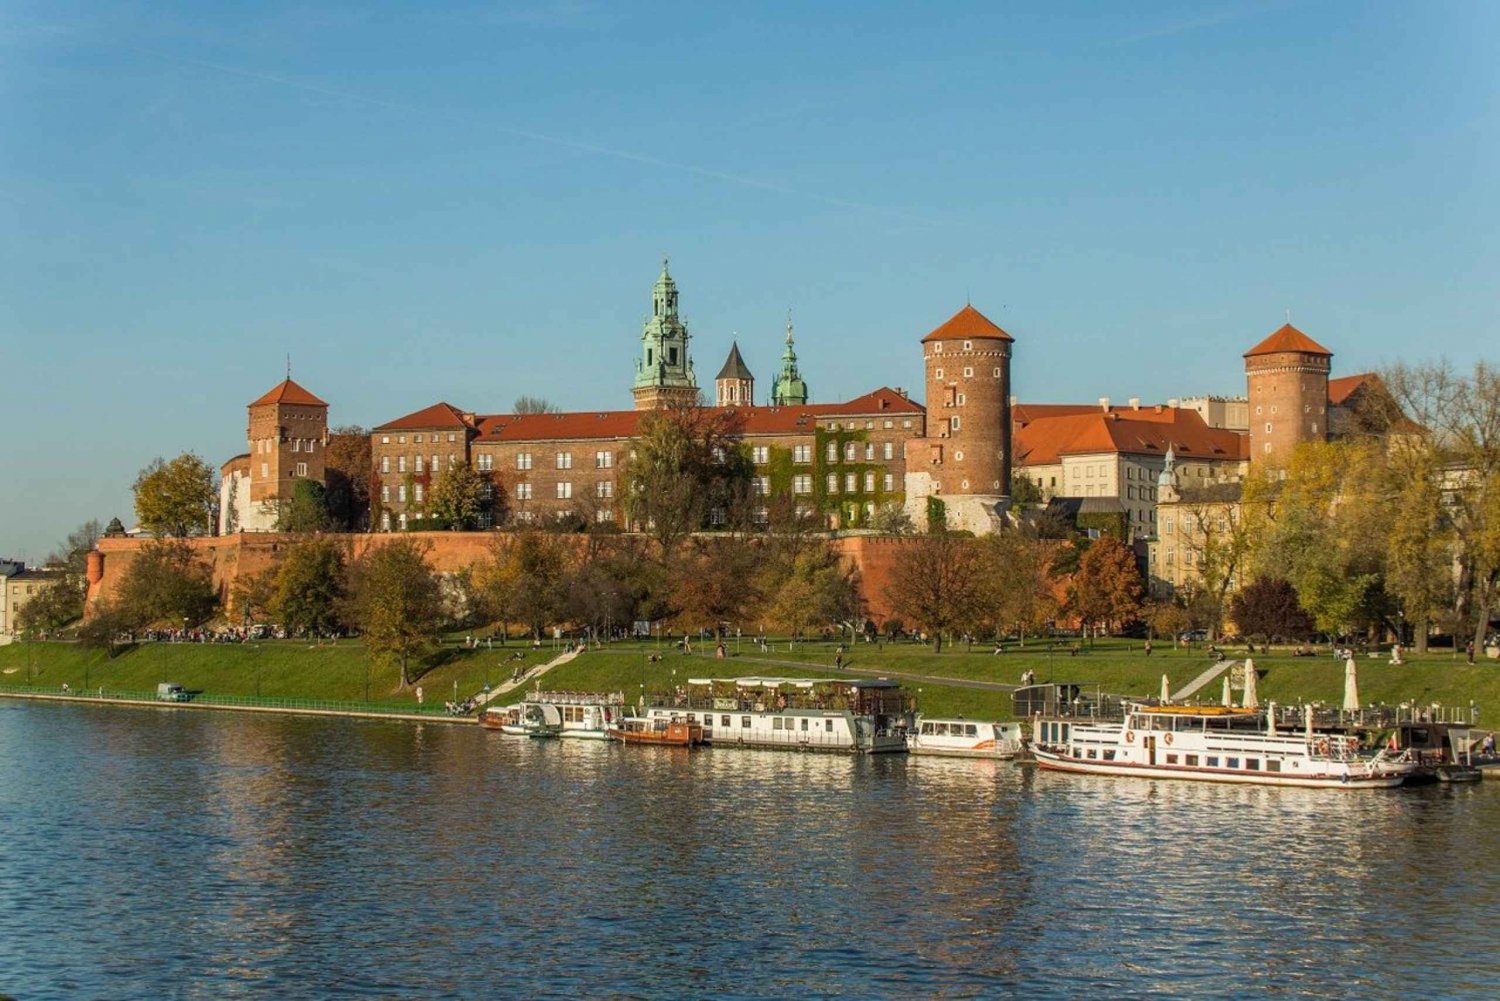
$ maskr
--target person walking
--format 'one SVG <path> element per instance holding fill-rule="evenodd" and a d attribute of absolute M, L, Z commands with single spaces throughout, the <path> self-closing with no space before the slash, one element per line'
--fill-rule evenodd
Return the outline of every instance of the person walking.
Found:
<path fill-rule="evenodd" d="M 1151 656 L 1153 647 L 1152 642 L 1148 637 L 1144 644 L 1144 652 L 1147 657 Z"/>
<path fill-rule="evenodd" d="M 1475 662 L 1475 646 L 1473 641 L 1471 638 L 1466 644 L 1466 660 L 1468 665 L 1473 665 Z"/>

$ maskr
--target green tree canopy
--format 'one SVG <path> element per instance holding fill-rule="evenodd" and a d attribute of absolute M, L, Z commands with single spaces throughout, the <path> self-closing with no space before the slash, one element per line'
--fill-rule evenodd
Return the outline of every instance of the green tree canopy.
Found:
<path fill-rule="evenodd" d="M 745 503 L 754 469 L 747 449 L 737 440 L 743 419 L 736 408 L 711 408 L 696 406 L 672 406 L 643 414 L 621 477 L 626 516 L 658 541 L 662 560 L 670 562 L 679 541 L 689 533 L 710 527 L 718 515 L 727 524 L 729 511 L 748 509 Z"/>
<path fill-rule="evenodd" d="M 325 455 L 326 504 L 332 531 L 355 532 L 367 530 L 371 523 L 371 484 L 373 473 L 371 438 L 367 429 L 357 426 L 345 426 L 331 429 Z"/>
<path fill-rule="evenodd" d="M 443 602 L 440 582 L 426 560 L 429 547 L 414 540 L 397 537 L 373 546 L 350 565 L 347 618 L 362 631 L 373 658 L 398 665 L 403 688 L 414 681 L 413 666 L 437 647 L 443 620 Z"/>
<path fill-rule="evenodd" d="M 147 541 L 135 554 L 121 575 L 116 591 L 116 607 L 128 629 L 156 625 L 169 627 L 196 626 L 207 620 L 213 613 L 217 598 L 210 565 L 190 544 L 177 538 Z"/>
<path fill-rule="evenodd" d="M 347 573 L 346 549 L 344 544 L 332 538 L 313 538 L 301 542 L 288 549 L 276 573 L 266 609 L 277 622 L 293 633 L 331 631 L 339 625 L 343 601 L 346 595 Z"/>
<path fill-rule="evenodd" d="M 281 498 L 278 507 L 277 529 L 283 532 L 304 534 L 327 531 L 331 525 L 325 486 L 313 479 L 298 479 L 293 482 L 291 496 Z"/>
<path fill-rule="evenodd" d="M 487 509 L 492 492 L 488 489 L 489 481 L 464 461 L 449 466 L 438 473 L 432 486 L 429 508 L 432 516 L 454 530 L 472 530 L 476 525 L 480 517 Z"/>
<path fill-rule="evenodd" d="M 180 538 L 198 534 L 207 534 L 212 524 L 216 498 L 213 469 L 193 453 L 185 453 L 169 461 L 158 458 L 141 470 L 133 486 L 138 523 L 158 537 L 170 536 Z"/>

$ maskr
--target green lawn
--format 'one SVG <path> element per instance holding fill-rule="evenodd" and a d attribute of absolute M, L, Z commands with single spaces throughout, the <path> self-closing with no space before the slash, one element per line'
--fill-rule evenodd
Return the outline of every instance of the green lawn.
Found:
<path fill-rule="evenodd" d="M 594 649 L 544 676 L 544 688 L 622 692 L 633 703 L 643 691 L 666 691 L 690 678 L 750 675 L 848 677 L 907 674 L 923 711 L 932 715 L 965 715 L 971 718 L 1004 718 L 1011 712 L 1008 693 L 915 679 L 951 679 L 1016 684 L 1023 670 L 1035 670 L 1038 679 L 1097 684 L 1109 693 L 1155 695 L 1165 672 L 1177 689 L 1209 664 L 1203 650 L 1157 649 L 1147 658 L 1139 641 L 1105 640 L 1070 657 L 1067 644 L 1032 643 L 997 656 L 989 646 L 955 647 L 936 655 L 924 646 L 855 644 L 845 653 L 845 671 L 834 671 L 835 643 L 778 643 L 765 655 L 745 640 L 728 643 L 729 657 L 689 656 L 666 644 L 620 643 Z M 372 665 L 359 641 L 320 644 L 292 641 L 275 641 L 241 645 L 143 644 L 112 659 L 70 643 L 13 644 L 0 648 L 0 685 L 26 685 L 30 658 L 32 684 L 43 687 L 90 687 L 149 692 L 164 680 L 209 693 L 365 701 L 367 674 L 370 702 L 404 705 L 416 702 L 412 688 L 401 690 L 395 670 Z M 1445 651 L 1400 667 L 1363 657 L 1359 663 L 1361 698 L 1370 702 L 1500 706 L 1500 662 L 1484 660 L 1472 668 Z M 449 644 L 419 681 L 430 705 L 459 695 L 463 698 L 508 679 L 517 663 L 507 659 L 520 650 L 524 667 L 550 659 L 556 651 L 515 645 L 475 650 Z M 1344 667 L 1329 655 L 1295 659 L 1284 651 L 1256 657 L 1261 700 L 1338 702 L 1342 698 Z M 1200 694 L 1204 700 L 1216 700 L 1221 686 L 1215 681 Z"/>

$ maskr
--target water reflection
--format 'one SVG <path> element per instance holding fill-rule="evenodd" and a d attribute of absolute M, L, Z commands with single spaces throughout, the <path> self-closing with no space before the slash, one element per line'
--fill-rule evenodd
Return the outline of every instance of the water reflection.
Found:
<path fill-rule="evenodd" d="M 1487 787 L 1336 795 L 1310 790 L 1162 783 L 1047 774 L 994 762 L 621 747 L 591 742 L 517 740 L 456 727 L 79 707 L 0 706 L 0 972 L 0 989 L 24 996 L 232 996 L 253 990 L 291 997 L 348 993 L 387 996 L 969 996 L 1152 992 L 1229 997 L 1259 989 L 1313 995 L 1494 992 L 1500 976 L 1487 958 L 1498 938 L 1481 916 L 1500 904 L 1497 792 Z"/>

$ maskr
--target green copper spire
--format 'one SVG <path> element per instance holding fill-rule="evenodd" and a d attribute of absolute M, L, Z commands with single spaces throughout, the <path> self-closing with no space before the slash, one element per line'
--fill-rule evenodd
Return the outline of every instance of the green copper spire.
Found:
<path fill-rule="evenodd" d="M 782 365 L 780 373 L 775 382 L 772 394 L 772 406 L 805 405 L 809 396 L 806 382 L 801 379 L 798 371 L 796 354 L 793 345 L 793 328 L 790 308 L 787 320 L 785 347 L 782 357 Z"/>
<path fill-rule="evenodd" d="M 663 391 L 672 396 L 689 395 L 695 398 L 697 389 L 689 348 L 690 335 L 678 312 L 678 291 L 664 258 L 661 273 L 652 290 L 653 307 L 651 316 L 646 320 L 641 339 L 641 353 L 634 382 L 634 391 L 639 401 L 647 394 Z"/>

